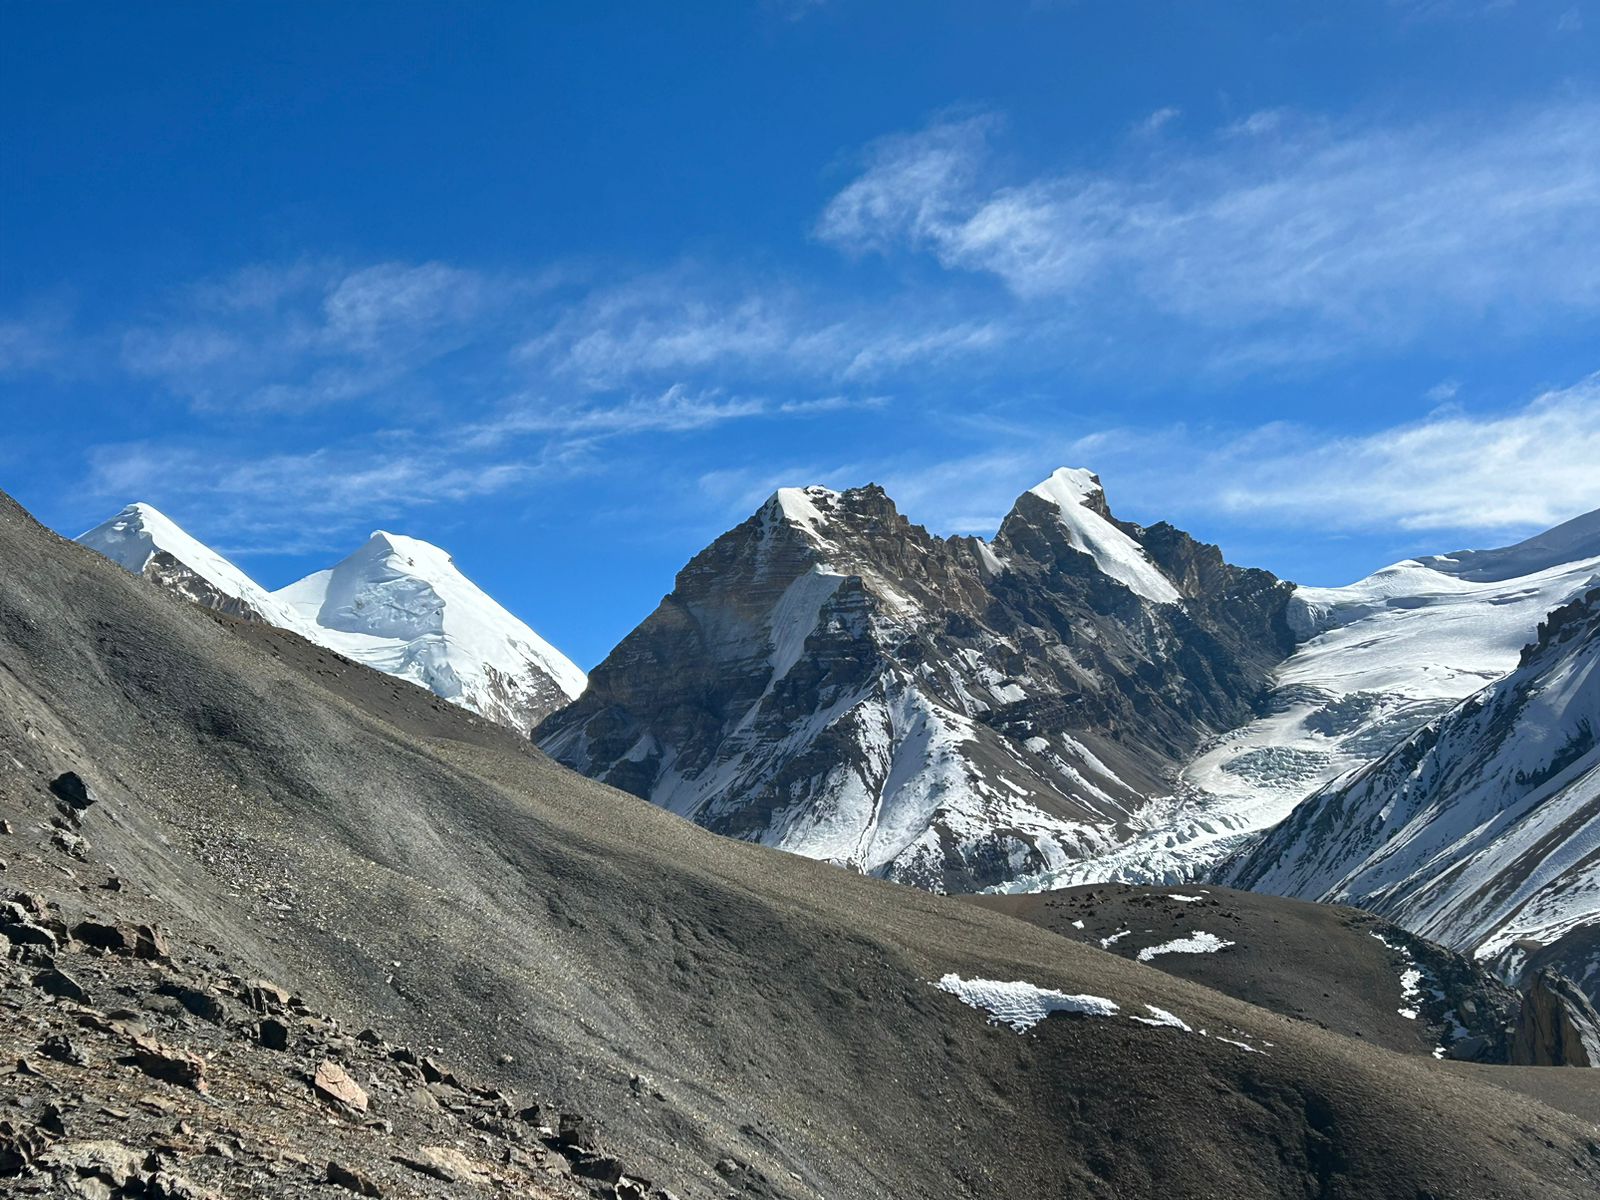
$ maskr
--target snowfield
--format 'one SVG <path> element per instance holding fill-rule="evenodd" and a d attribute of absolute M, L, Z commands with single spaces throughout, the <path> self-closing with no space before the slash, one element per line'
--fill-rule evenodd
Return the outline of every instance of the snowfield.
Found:
<path fill-rule="evenodd" d="M 1208 932 L 1196 931 L 1188 936 L 1141 949 L 1137 954 L 1137 959 L 1145 963 L 1161 955 L 1176 953 L 1196 954 L 1217 952 L 1235 944 Z"/>
<path fill-rule="evenodd" d="M 956 973 L 948 973 L 937 982 L 937 987 L 956 996 L 971 1007 L 987 1012 L 992 1023 L 1005 1025 L 1019 1033 L 1025 1032 L 1054 1012 L 1103 1017 L 1115 1016 L 1120 1006 L 1109 999 L 1091 995 L 1071 995 L 1020 981 L 1006 982 L 982 979 L 964 980 Z"/>

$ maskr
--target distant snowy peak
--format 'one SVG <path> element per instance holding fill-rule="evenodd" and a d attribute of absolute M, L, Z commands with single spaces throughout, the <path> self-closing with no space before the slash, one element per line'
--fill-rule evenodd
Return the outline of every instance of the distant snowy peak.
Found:
<path fill-rule="evenodd" d="M 1182 602 L 1183 594 L 1152 559 L 1146 550 L 1111 514 L 1100 479 L 1088 469 L 1061 468 L 1025 495 L 1046 502 L 1070 549 L 1088 556 L 1098 570 L 1144 599 L 1159 605 Z M 1016 517 L 1024 502 L 1019 500 L 1012 517 Z"/>
<path fill-rule="evenodd" d="M 1600 559 L 1600 508 L 1509 547 L 1490 550 L 1470 550 L 1416 560 L 1424 567 L 1476 583 L 1489 583 L 1538 574 L 1580 561 Z"/>
<path fill-rule="evenodd" d="M 150 578 L 172 591 L 203 606 L 244 618 L 304 631 L 289 611 L 229 560 L 199 542 L 151 505 L 134 502 L 111 518 L 75 539 L 133 573 Z"/>
<path fill-rule="evenodd" d="M 1286 613 L 1299 645 L 1277 671 L 1275 693 L 1262 716 L 1210 744 L 1184 772 L 1185 799 L 1175 815 L 1148 814 L 1154 830 L 1142 844 L 1130 846 L 1116 873 L 1137 875 L 1146 862 L 1163 859 L 1182 877 L 1202 872 L 1287 815 L 1303 797 L 1377 758 L 1454 704 L 1514 669 L 1545 614 L 1592 587 L 1600 566 L 1600 513 L 1596 511 L 1510 547 L 1403 560 L 1344 587 L 1297 587 Z"/>
<path fill-rule="evenodd" d="M 285 628 L 362 663 L 419 684 L 490 719 L 527 733 L 541 717 L 580 695 L 587 681 L 578 667 L 465 577 L 445 551 L 422 540 L 380 531 L 337 566 L 317 572 L 277 592 L 268 592 L 232 563 L 183 531 L 179 526 L 147 504 L 134 504 L 77 539 L 129 570 L 206 607 Z"/>
<path fill-rule="evenodd" d="M 395 675 L 412 679 L 440 695 L 514 728 L 528 730 L 541 716 L 581 694 L 587 679 L 578 667 L 465 577 L 445 550 L 418 539 L 377 530 L 363 546 L 332 568 L 314 573 L 274 594 L 274 598 L 319 631 L 319 640 L 347 656 Z"/>

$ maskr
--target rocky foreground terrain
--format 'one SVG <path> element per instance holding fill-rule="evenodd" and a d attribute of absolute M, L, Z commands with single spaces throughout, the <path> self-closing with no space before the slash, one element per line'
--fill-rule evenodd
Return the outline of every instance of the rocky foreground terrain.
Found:
<path fill-rule="evenodd" d="M 351 1029 L 270 980 L 248 977 L 217 948 L 183 945 L 158 926 L 139 922 L 152 906 L 87 856 L 74 808 L 64 804 L 51 825 L 20 832 L 8 821 L 0 843 L 6 867 L 0 892 L 0 935 L 10 950 L 0 962 L 0 1058 L 5 1084 L 0 1106 L 0 1183 L 17 1194 L 214 1200 L 225 1195 L 413 1197 L 472 1195 L 673 1200 L 601 1148 L 593 1120 L 461 1075 L 436 1056 L 438 1048 L 394 1045 L 372 1028 Z M 633 1102 L 652 1103 L 649 1082 L 638 1078 Z"/>
<path fill-rule="evenodd" d="M 0 499 L 0 804 L 8 928 L 6 1054 L 27 1062 L 4 1120 L 31 1143 L 28 1181 L 58 1194 L 150 1191 L 159 1172 L 222 1195 L 342 1195 L 329 1162 L 387 1188 L 467 1192 L 396 1159 L 501 1175 L 526 1190 L 620 1185 L 562 1173 L 589 1161 L 562 1112 L 589 1120 L 597 1154 L 680 1196 L 861 1200 L 882 1197 L 1584 1197 L 1600 1189 L 1600 1140 L 1581 1093 L 1536 1080 L 1595 1074 L 1558 1068 L 1492 1068 L 1383 1049 L 997 912 L 724 838 L 553 763 L 514 733 L 282 630 L 204 611 L 53 535 Z M 116 1141 L 138 1159 L 136 1184 L 78 1167 L 72 1144 Z M 83 921 L 132 931 L 133 955 L 94 945 Z M 50 994 L 37 979 L 52 969 L 72 978 L 87 1000 Z M 284 1051 L 261 1043 L 267 1018 L 287 1026 Z M 196 1152 L 162 1157 L 183 1121 Z M 263 1175 L 234 1177 L 215 1144 Z M 348 1113 L 351 1083 L 368 1097 L 365 1119 Z M 158 1116 L 135 1093 L 178 1106 Z"/>

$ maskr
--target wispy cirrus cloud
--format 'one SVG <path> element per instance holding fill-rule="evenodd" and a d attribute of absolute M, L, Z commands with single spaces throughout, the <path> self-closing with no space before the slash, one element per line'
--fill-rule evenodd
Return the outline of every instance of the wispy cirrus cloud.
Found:
<path fill-rule="evenodd" d="M 743 379 L 769 384 L 776 380 L 851 382 L 869 380 L 905 367 L 930 367 L 992 352 L 1014 333 L 1003 318 L 993 315 L 951 315 L 905 297 L 888 306 L 863 304 L 784 282 L 755 283 L 709 276 L 705 271 L 685 269 L 627 279 L 594 289 L 564 307 L 547 326 L 516 348 L 519 361 L 583 388 L 600 392 L 651 378 L 715 371 L 721 384 Z"/>
<path fill-rule="evenodd" d="M 1006 179 L 992 152 L 1003 124 L 991 113 L 941 121 L 917 133 L 886 139 L 869 150 L 864 171 L 830 200 L 815 226 L 821 240 L 855 254 L 927 253 L 949 270 L 994 276 L 1035 312 L 1049 311 L 1079 331 L 1156 318 L 1221 341 L 1216 354 L 1244 363 L 1322 357 L 1360 347 L 1395 346 L 1471 327 L 1525 328 L 1551 316 L 1600 316 L 1600 104 L 1573 99 L 1477 122 L 1364 125 L 1307 119 L 1283 112 L 1258 113 L 1199 143 L 1157 146 L 1109 166 Z"/>
<path fill-rule="evenodd" d="M 151 380 L 202 409 L 293 411 L 367 399 L 414 376 L 421 370 L 485 336 L 483 325 L 502 312 L 509 296 L 527 286 L 440 263 L 379 263 L 351 267 L 332 262 L 256 265 L 179 290 L 160 310 L 132 323 L 120 336 L 120 366 L 130 374 Z"/>

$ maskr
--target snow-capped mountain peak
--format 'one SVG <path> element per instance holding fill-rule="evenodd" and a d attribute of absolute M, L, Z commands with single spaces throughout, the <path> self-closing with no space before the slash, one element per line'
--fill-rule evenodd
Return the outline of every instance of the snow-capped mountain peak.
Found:
<path fill-rule="evenodd" d="M 330 569 L 317 572 L 273 594 L 302 620 L 317 625 L 330 648 L 389 673 L 413 679 L 441 695 L 516 728 L 530 728 L 537 717 L 581 693 L 587 680 L 579 668 L 461 573 L 447 551 L 419 539 L 376 530 L 364 545 Z"/>
<path fill-rule="evenodd" d="M 1100 479 L 1088 469 L 1060 468 L 1028 493 L 1053 504 L 1071 547 L 1092 557 L 1101 571 L 1152 603 L 1177 603 L 1183 598 L 1178 590 L 1149 557 L 1143 547 L 1111 519 Z"/>
<path fill-rule="evenodd" d="M 304 631 L 290 612 L 235 564 L 191 536 L 152 505 L 138 501 L 76 539 L 135 574 L 151 577 L 166 587 L 208 607 L 239 616 Z"/>
<path fill-rule="evenodd" d="M 492 720 L 526 732 L 541 716 L 575 698 L 587 684 L 583 671 L 463 575 L 447 552 L 423 540 L 379 530 L 343 561 L 275 592 L 268 592 L 237 567 L 147 504 L 134 504 L 77 539 L 123 566 L 207 607 L 286 628 L 357 661 L 417 683 Z"/>

